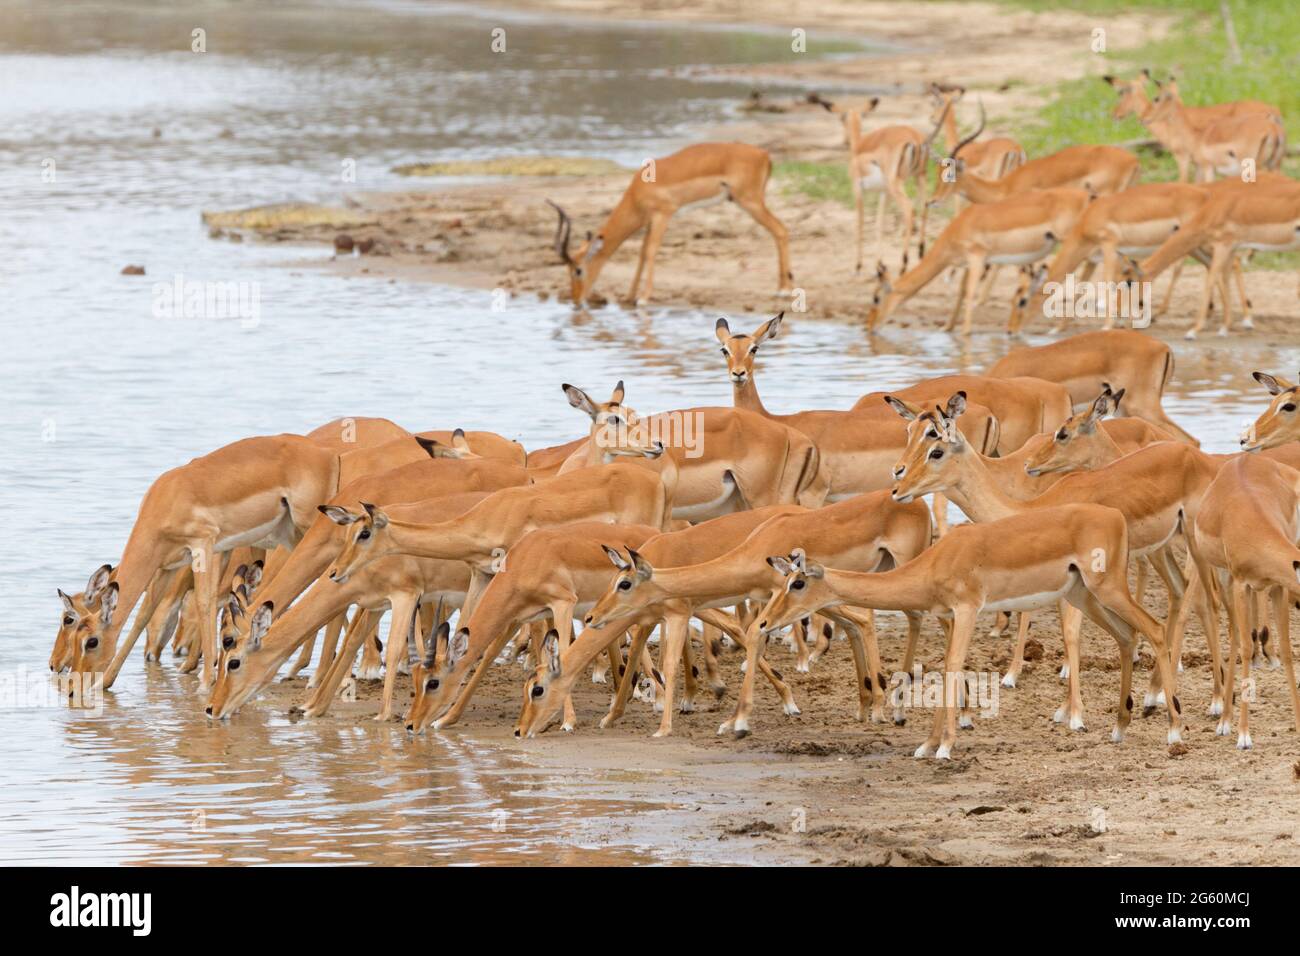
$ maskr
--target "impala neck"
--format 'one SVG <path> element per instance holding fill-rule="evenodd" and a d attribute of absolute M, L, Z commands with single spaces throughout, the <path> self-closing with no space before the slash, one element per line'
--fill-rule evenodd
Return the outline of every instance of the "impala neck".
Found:
<path fill-rule="evenodd" d="M 982 523 L 1010 517 L 1024 511 L 1024 503 L 1016 500 L 1004 491 L 1002 479 L 990 470 L 988 461 L 968 443 L 961 459 L 963 464 L 955 481 L 946 488 L 934 490 L 942 491 L 951 500 L 973 521 Z"/>
<path fill-rule="evenodd" d="M 423 558 L 464 561 L 469 564 L 486 564 L 493 556 L 493 551 L 500 543 L 488 538 L 479 527 L 479 522 L 471 513 L 461 518 L 434 524 L 418 524 L 410 522 L 391 520 L 387 529 L 392 552 Z"/>
<path fill-rule="evenodd" d="M 743 385 L 732 381 L 733 406 L 739 408 L 755 412 L 766 417 L 771 417 L 763 404 L 759 394 L 755 375 L 751 373 Z"/>
<path fill-rule="evenodd" d="M 930 560 L 922 560 L 924 556 L 892 570 L 883 572 L 856 572 L 828 569 L 824 570 L 824 585 L 846 603 L 876 610 L 894 610 L 898 611 L 927 610 L 936 604 L 935 578 Z"/>

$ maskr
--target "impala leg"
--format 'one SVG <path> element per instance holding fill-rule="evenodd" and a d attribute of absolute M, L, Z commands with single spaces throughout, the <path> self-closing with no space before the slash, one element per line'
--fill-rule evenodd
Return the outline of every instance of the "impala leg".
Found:
<path fill-rule="evenodd" d="M 979 281 L 985 265 L 985 261 L 982 255 L 970 257 L 966 279 L 965 304 L 962 335 L 969 335 L 971 331 Z"/>
<path fill-rule="evenodd" d="M 309 690 L 318 686 L 329 670 L 335 659 L 338 648 L 339 640 L 348 621 L 345 613 L 339 613 L 326 624 L 320 659 L 306 685 Z"/>
<path fill-rule="evenodd" d="M 505 627 L 486 649 L 475 665 L 465 685 L 459 690 L 450 706 L 431 723 L 435 730 L 440 730 L 455 724 L 460 718 L 476 690 L 478 685 L 512 636 L 518 632 L 520 641 L 526 640 L 524 628 L 514 631 Z M 529 643 L 540 643 L 540 638 L 535 642 L 530 640 Z"/>
<path fill-rule="evenodd" d="M 640 661 L 648 639 L 655 625 L 640 625 L 632 629 L 632 642 L 628 656 L 628 663 L 622 667 L 619 684 L 609 710 L 599 723 L 600 729 L 606 729 L 622 716 L 630 699 L 638 677 L 638 670 L 635 662 Z"/>
<path fill-rule="evenodd" d="M 1002 678 L 1002 685 L 1009 688 L 1016 686 L 1024 665 L 1024 657 L 1028 636 L 1034 616 L 1034 612 L 1022 611 L 1019 615 L 1017 640 L 1007 674 Z"/>
<path fill-rule="evenodd" d="M 743 209 L 763 228 L 770 233 L 777 246 L 778 262 L 778 294 L 790 292 L 792 287 L 792 276 L 789 258 L 789 240 L 788 231 L 781 221 L 771 213 L 760 194 L 756 199 L 743 199 L 738 196 L 733 196 L 734 201 Z"/>
<path fill-rule="evenodd" d="M 1069 729 L 1079 731 L 1086 730 L 1081 692 L 1080 646 L 1082 619 L 1082 612 L 1071 604 L 1062 601 L 1061 614 L 1061 622 L 1069 671 L 1067 686 L 1067 702 L 1056 713 L 1054 718 L 1057 723 L 1066 722 Z"/>
<path fill-rule="evenodd" d="M 1272 606 L 1277 628 L 1277 635 L 1285 678 L 1290 694 L 1293 710 L 1294 723 L 1297 733 L 1300 733 L 1300 690 L 1297 686 L 1292 656 L 1292 650 L 1290 638 L 1290 601 L 1288 591 L 1280 587 L 1274 587 L 1271 591 Z"/>
<path fill-rule="evenodd" d="M 1256 692 L 1254 681 L 1251 675 L 1252 655 L 1247 629 L 1249 595 L 1247 585 L 1234 579 L 1229 606 L 1236 611 L 1230 615 L 1230 624 L 1234 624 L 1235 642 L 1241 656 L 1241 686 L 1238 694 L 1239 702 L 1239 720 L 1237 744 L 1238 749 L 1251 749 L 1253 745 L 1249 727 L 1249 709 L 1255 698 Z"/>
<path fill-rule="evenodd" d="M 976 608 L 964 606 L 955 609 L 952 634 L 945 661 L 945 667 L 942 710 L 944 717 L 942 736 L 935 754 L 936 759 L 949 759 L 957 738 L 957 712 L 959 704 L 958 682 L 964 682 L 964 665 L 970 641 L 976 625 Z"/>
<path fill-rule="evenodd" d="M 665 619 L 663 637 L 663 693 L 662 700 L 663 710 L 659 727 L 653 735 L 657 738 L 669 736 L 672 732 L 672 710 L 676 679 L 676 666 L 681 657 L 684 646 L 688 639 L 689 617 L 679 614 L 674 614 Z"/>
<path fill-rule="evenodd" d="M 418 636 L 417 611 L 418 593 L 401 593 L 391 597 L 392 610 L 390 620 L 389 642 L 387 650 L 381 708 L 373 719 L 382 722 L 391 721 L 393 714 L 393 693 L 400 661 L 407 652 L 407 643 L 402 638 L 415 628 Z"/>
<path fill-rule="evenodd" d="M 343 681 L 349 674 L 358 651 L 369 635 L 372 616 L 377 620 L 378 615 L 358 607 L 344 635 L 342 652 L 336 656 L 321 682 L 308 697 L 302 709 L 305 716 L 318 717 L 326 715 L 337 694 Z"/>
<path fill-rule="evenodd" d="M 646 271 L 644 291 L 640 297 L 633 299 L 636 305 L 646 304 L 651 300 L 653 293 L 654 274 L 657 254 L 668 223 L 668 217 L 661 214 L 652 216 L 646 238 Z"/>

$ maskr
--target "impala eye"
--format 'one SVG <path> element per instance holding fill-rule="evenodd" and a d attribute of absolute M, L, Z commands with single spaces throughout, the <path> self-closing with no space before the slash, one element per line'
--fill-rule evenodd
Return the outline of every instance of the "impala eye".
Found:
<path fill-rule="evenodd" d="M 239 669 L 241 662 L 238 658 L 232 658 L 228 663 L 227 668 L 228 672 L 232 672 Z"/>
<path fill-rule="evenodd" d="M 935 447 L 929 454 L 928 458 L 931 460 L 937 460 L 942 458 L 944 454 L 943 450 Z"/>
<path fill-rule="evenodd" d="M 540 685 L 534 685 L 531 690 L 531 696 L 534 698 L 539 698 L 545 694 L 545 688 Z"/>
<path fill-rule="evenodd" d="M 431 678 L 425 682 L 425 691 L 436 691 L 440 684 L 439 679 L 435 678 Z"/>
<path fill-rule="evenodd" d="M 631 589 L 632 585 L 631 580 L 625 579 L 620 581 L 617 588 L 621 591 L 626 591 Z"/>

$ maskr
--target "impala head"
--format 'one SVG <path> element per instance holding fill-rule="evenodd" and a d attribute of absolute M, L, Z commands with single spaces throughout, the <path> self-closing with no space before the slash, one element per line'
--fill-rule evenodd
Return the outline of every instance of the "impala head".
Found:
<path fill-rule="evenodd" d="M 571 301 L 575 307 L 583 305 L 594 284 L 604 261 L 602 254 L 605 245 L 604 236 L 587 232 L 586 239 L 574 247 L 571 242 L 572 220 L 564 210 L 552 201 L 546 200 L 558 214 L 557 230 L 553 242 L 555 250 L 569 271 Z"/>
<path fill-rule="evenodd" d="M 524 683 L 522 709 L 514 736 L 531 738 L 545 731 L 558 715 L 568 690 L 564 682 L 557 630 L 551 629 L 546 635 L 542 645 L 541 661 L 536 670 Z"/>
<path fill-rule="evenodd" d="M 1147 82 L 1150 78 L 1149 70 L 1144 70 L 1131 80 L 1124 80 L 1114 76 L 1108 75 L 1102 77 L 1103 81 L 1112 87 L 1119 97 L 1112 112 L 1113 119 L 1120 120 L 1132 115 L 1141 119 L 1151 104 L 1147 94 Z"/>
<path fill-rule="evenodd" d="M 974 453 L 956 426 L 956 419 L 966 408 L 966 392 L 960 391 L 952 396 L 945 407 L 918 413 L 917 406 L 901 401 L 893 396 L 886 396 L 885 401 L 902 417 L 909 422 L 907 446 L 893 472 L 894 484 L 892 497 L 901 503 L 907 503 L 930 492 L 940 491 L 949 486 L 953 467 L 962 455 Z"/>
<path fill-rule="evenodd" d="M 715 334 L 721 345 L 721 351 L 727 362 L 729 376 L 733 385 L 743 387 L 752 380 L 754 360 L 762 343 L 777 336 L 784 316 L 783 311 L 760 325 L 750 334 L 732 332 L 725 318 L 718 318 L 715 327 Z"/>
<path fill-rule="evenodd" d="M 445 710 L 454 690 L 449 681 L 452 670 L 468 651 L 470 629 L 463 627 L 459 628 L 453 637 L 449 623 L 445 621 L 427 638 L 424 653 L 419 652 L 413 631 L 408 634 L 408 660 L 412 684 L 412 700 L 406 716 L 406 729 L 413 733 L 420 733 Z"/>
<path fill-rule="evenodd" d="M 57 592 L 61 602 L 60 624 L 49 662 L 50 671 L 58 673 L 72 665 L 75 645 L 74 640 L 82 622 L 98 613 L 102 594 L 112 580 L 116 570 L 106 563 L 92 573 L 83 592 L 73 595 L 66 594 L 60 588 Z"/>
<path fill-rule="evenodd" d="M 808 101 L 820 106 L 828 112 L 838 117 L 842 123 L 844 144 L 852 147 L 860 135 L 861 120 L 876 109 L 880 101 L 880 97 L 874 97 L 867 103 L 866 107 L 861 109 L 823 99 L 816 92 L 808 95 Z"/>
<path fill-rule="evenodd" d="M 439 459 L 468 460 L 480 459 L 481 457 L 472 451 L 465 437 L 463 429 L 458 428 L 452 433 L 450 445 L 435 440 L 416 435 L 416 440 L 427 452 L 432 458 Z"/>
<path fill-rule="evenodd" d="M 825 583 L 823 566 L 808 562 L 804 550 L 795 548 L 789 556 L 779 555 L 767 558 L 767 563 L 785 579 L 758 614 L 759 628 L 763 635 L 768 635 L 839 602 Z"/>
<path fill-rule="evenodd" d="M 1250 425 L 1240 439 L 1241 448 L 1246 451 L 1257 451 L 1278 446 L 1291 441 L 1300 440 L 1300 413 L 1296 410 L 1300 400 L 1300 387 L 1268 373 L 1257 371 L 1252 375 L 1273 397 L 1267 410 Z"/>
<path fill-rule="evenodd" d="M 216 681 L 210 693 L 205 713 L 214 719 L 225 719 L 237 712 L 244 702 L 278 669 L 279 663 L 271 652 L 263 648 L 263 641 L 272 626 L 274 607 L 270 601 L 260 603 L 250 615 L 246 604 L 240 617 L 247 616 L 249 623 L 246 632 L 233 634 L 233 645 L 225 646 L 223 633 L 218 655 Z"/>
<path fill-rule="evenodd" d="M 614 620 L 637 612 L 662 599 L 664 594 L 653 582 L 654 570 L 650 562 L 629 547 L 625 556 L 615 549 L 602 545 L 603 550 L 617 572 L 616 576 L 585 617 L 584 625 L 588 627 L 602 627 Z"/>
<path fill-rule="evenodd" d="M 318 510 L 336 524 L 347 528 L 344 547 L 330 568 L 327 575 L 330 580 L 338 584 L 345 583 L 351 575 L 374 559 L 393 553 L 387 534 L 390 519 L 381 509 L 371 503 L 361 502 L 362 511 L 357 512 L 335 505 L 319 505 Z"/>
<path fill-rule="evenodd" d="M 1114 392 L 1107 384 L 1091 405 L 1070 417 L 1052 436 L 1033 451 L 1026 460 L 1024 467 L 1027 474 L 1034 477 L 1048 474 L 1085 468 L 1089 460 L 1089 444 L 1098 434 L 1099 423 L 1105 418 L 1116 413 L 1125 390 Z"/>
<path fill-rule="evenodd" d="M 70 625 L 71 631 L 69 640 L 71 655 L 70 667 L 73 672 L 84 675 L 102 673 L 107 670 L 113 655 L 113 649 L 104 638 L 105 632 L 113 622 L 118 608 L 119 587 L 117 581 L 109 581 L 98 594 L 98 608 L 86 608 L 90 613 L 76 619 L 74 624 Z"/>

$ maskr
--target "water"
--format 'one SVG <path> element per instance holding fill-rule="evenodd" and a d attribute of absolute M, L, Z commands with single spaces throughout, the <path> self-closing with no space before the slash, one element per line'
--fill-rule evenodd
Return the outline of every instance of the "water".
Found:
<path fill-rule="evenodd" d="M 560 304 L 518 300 L 494 314 L 486 292 L 365 280 L 281 267 L 286 257 L 321 258 L 325 251 L 211 242 L 199 224 L 199 211 L 294 199 L 338 201 L 349 191 L 409 186 L 387 171 L 394 163 L 518 152 L 583 153 L 631 164 L 679 145 L 692 124 L 721 121 L 749 88 L 690 75 L 700 64 L 772 61 L 790 56 L 786 35 L 634 25 L 559 30 L 534 20 L 421 4 L 280 3 L 271 10 L 224 3 L 54 5 L 0 0 L 0 281 L 4 346 L 0 353 L 0 509 L 11 517 L 0 545 L 0 675 L 43 670 L 60 611 L 53 589 L 79 590 L 93 567 L 118 558 L 142 494 L 159 472 L 244 435 L 307 430 L 340 415 L 385 415 L 412 428 L 489 427 L 535 448 L 579 435 L 586 425 L 558 392 L 563 380 L 603 393 L 620 377 L 640 411 L 730 401 L 712 330 L 715 315 L 666 310 L 634 315 L 613 308 L 578 317 Z M 210 727 L 171 664 L 148 670 L 130 661 L 99 717 L 45 706 L 0 710 L 0 862 L 626 862 L 655 859 L 651 847 L 603 845 L 581 821 L 646 809 L 582 796 L 582 774 L 557 782 L 474 730 L 410 743 L 389 727 L 299 724 L 253 705 L 233 724 Z M 761 384 L 769 408 L 846 407 L 865 391 L 903 385 L 922 375 L 981 368 L 1005 348 L 993 334 L 962 345 L 947 335 L 897 332 L 870 344 L 856 327 L 792 322 L 786 337 L 764 349 Z M 1300 349 L 1179 353 L 1179 375 L 1165 406 L 1217 450 L 1231 450 L 1241 423 L 1263 403 L 1241 368 L 1296 368 Z M 186 279 L 257 283 L 260 322 L 154 318 L 153 283 Z M 489 53 L 488 30 L 506 28 L 508 54 Z M 189 52 L 194 28 L 206 29 L 207 53 Z M 146 265 L 147 277 L 120 276 L 126 263 Z M 340 181 L 347 159 L 355 160 L 356 183 Z"/>

